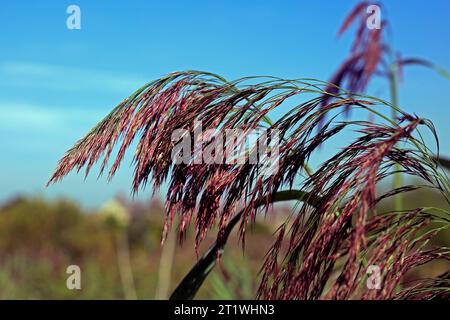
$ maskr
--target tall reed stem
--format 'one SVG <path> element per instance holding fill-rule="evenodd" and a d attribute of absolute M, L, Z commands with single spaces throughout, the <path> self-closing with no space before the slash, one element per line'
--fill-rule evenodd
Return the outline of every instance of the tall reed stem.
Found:
<path fill-rule="evenodd" d="M 391 65 L 389 78 L 390 86 L 390 96 L 392 105 L 396 107 L 398 106 L 398 91 L 397 87 L 398 81 L 398 66 L 396 62 Z M 394 168 L 396 172 L 394 175 L 393 188 L 399 188 L 403 185 L 402 176 L 400 172 L 401 168 L 400 164 L 396 164 Z M 403 209 L 403 198 L 401 192 L 394 196 L 394 207 L 397 212 Z M 394 122 L 397 117 L 397 112 L 393 107 L 392 109 L 391 117 Z"/>

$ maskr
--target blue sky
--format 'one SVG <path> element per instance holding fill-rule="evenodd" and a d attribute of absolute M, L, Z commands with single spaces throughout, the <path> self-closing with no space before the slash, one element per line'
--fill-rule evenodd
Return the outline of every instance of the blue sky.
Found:
<path fill-rule="evenodd" d="M 131 183 L 129 162 L 124 164 L 115 179 L 109 184 L 103 179 L 97 180 L 95 174 L 84 181 L 83 175 L 72 174 L 60 184 L 47 189 L 44 186 L 59 159 L 68 148 L 120 101 L 144 83 L 172 71 L 187 69 L 209 70 L 230 79 L 250 75 L 274 75 L 287 78 L 310 77 L 327 80 L 348 52 L 352 34 L 336 39 L 337 28 L 356 1 L 104 1 L 59 1 L 3 1 L 0 13 L 1 42 L 0 59 L 0 201 L 20 194 L 39 195 L 53 198 L 61 196 L 74 199 L 87 206 L 96 206 L 119 192 L 128 194 Z M 393 32 L 392 41 L 396 49 L 405 55 L 426 58 L 450 70 L 449 12 L 450 4 L 448 0 L 430 0 L 426 2 L 412 1 L 385 1 L 383 14 L 389 18 Z M 407 110 L 431 119 L 436 125 L 441 138 L 443 153 L 450 155 L 450 82 L 430 71 L 416 67 L 406 70 L 405 79 L 400 88 L 400 105 Z M 71 3 L 81 7 L 81 30 L 66 29 L 67 8 Z M 369 93 L 383 96 L 387 87 L 378 81 L 370 87 Z M 141 197 L 149 196 L 147 191 Z"/>

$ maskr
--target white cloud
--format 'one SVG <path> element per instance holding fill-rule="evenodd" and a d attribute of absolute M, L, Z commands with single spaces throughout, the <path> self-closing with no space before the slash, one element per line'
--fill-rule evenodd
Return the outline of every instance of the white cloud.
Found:
<path fill-rule="evenodd" d="M 121 75 L 111 72 L 78 68 L 47 64 L 19 61 L 0 62 L 0 85 L 9 87 L 12 86 L 22 88 L 37 88 L 79 92 L 123 92 L 130 93 L 145 84 L 146 80 L 139 77 L 127 75 Z"/>
<path fill-rule="evenodd" d="M 31 103 L 15 102 L 10 102 L 0 101 L 0 127 L 2 131 L 7 131 L 34 132 L 38 134 L 42 133 L 59 132 L 65 132 L 69 130 L 80 129 L 85 129 L 93 125 L 99 121 L 106 115 L 99 110 L 74 107 L 67 108 L 57 107 L 59 108 L 37 105 Z"/>

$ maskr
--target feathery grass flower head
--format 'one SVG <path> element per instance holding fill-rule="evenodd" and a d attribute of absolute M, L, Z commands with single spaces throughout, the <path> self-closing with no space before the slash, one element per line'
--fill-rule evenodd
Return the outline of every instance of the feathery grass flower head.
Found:
<path fill-rule="evenodd" d="M 105 202 L 100 208 L 99 212 L 103 220 L 109 225 L 113 227 L 118 227 L 123 228 L 127 227 L 129 223 L 130 217 L 127 210 L 123 204 L 116 199 L 112 199 Z"/>
<path fill-rule="evenodd" d="M 214 225 L 218 225 L 217 244 L 224 243 L 229 233 L 229 224 L 238 218 L 241 240 L 244 245 L 247 225 L 256 219 L 257 213 L 263 213 L 286 192 L 298 195 L 296 211 L 279 229 L 276 239 L 265 260 L 259 296 L 264 298 L 301 299 L 326 298 L 394 298 L 407 293 L 394 291 L 405 273 L 419 265 L 438 258 L 448 259 L 448 251 L 442 248 L 430 249 L 423 247 L 429 237 L 441 229 L 435 228 L 425 236 L 419 232 L 432 222 L 443 223 L 446 215 L 436 216 L 423 207 L 409 212 L 378 213 L 376 204 L 382 199 L 413 190 L 416 186 L 407 186 L 379 195 L 376 187 L 391 176 L 393 165 L 399 165 L 403 174 L 418 177 L 448 197 L 449 180 L 440 172 L 430 154 L 430 149 L 416 132 L 421 128 L 434 129 L 429 121 L 410 115 L 379 99 L 360 95 L 333 94 L 333 100 L 324 105 L 328 83 L 307 79 L 288 80 L 272 77 L 250 77 L 229 82 L 219 76 L 206 72 L 188 71 L 174 73 L 145 85 L 119 105 L 69 151 L 60 161 L 49 183 L 57 182 L 71 171 L 86 168 L 86 176 L 96 162 L 100 162 L 100 174 L 107 170 L 109 159 L 114 159 L 107 175 L 112 178 L 123 160 L 126 151 L 137 138 L 133 161 L 134 171 L 132 189 L 136 193 L 150 181 L 154 192 L 164 183 L 168 183 L 166 198 L 166 221 L 162 239 L 172 226 L 174 216 L 179 215 L 178 233 L 181 241 L 190 223 L 194 222 L 197 247 Z M 192 146 L 202 143 L 202 149 L 192 148 L 184 163 L 175 163 L 171 157 L 174 146 L 172 132 L 181 129 L 194 133 L 196 121 L 201 121 L 204 128 L 214 130 L 239 129 L 243 138 L 255 129 L 263 128 L 269 132 L 277 131 L 279 135 L 277 154 L 278 170 L 270 175 L 264 175 L 263 164 L 250 164 L 249 157 L 260 140 L 260 136 L 246 148 L 244 163 L 213 163 L 197 162 L 196 158 L 203 155 L 214 142 L 207 139 L 201 141 L 190 135 Z M 306 168 L 309 158 L 331 139 L 337 138 L 344 132 L 351 132 L 355 138 L 322 163 L 315 173 Z M 365 278 L 365 260 L 380 266 L 384 290 L 368 292 L 363 285 Z M 340 120 L 339 116 L 350 109 L 358 109 L 373 115 L 377 122 Z M 395 109 L 400 118 L 392 120 L 383 116 L 383 109 Z M 274 122 L 269 117 L 274 109 L 284 111 L 284 115 Z M 221 149 L 238 147 L 225 139 Z"/>

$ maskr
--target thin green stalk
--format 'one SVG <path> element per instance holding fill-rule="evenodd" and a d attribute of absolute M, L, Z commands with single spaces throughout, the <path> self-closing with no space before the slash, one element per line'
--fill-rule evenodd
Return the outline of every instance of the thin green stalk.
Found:
<path fill-rule="evenodd" d="M 176 246 L 177 241 L 176 230 L 171 230 L 168 234 L 165 244 L 162 248 L 158 273 L 158 284 L 156 289 L 155 300 L 164 300 L 169 297 L 169 293 L 171 282 L 172 269 L 175 256 Z"/>
<path fill-rule="evenodd" d="M 124 294 L 125 300 L 137 300 L 137 296 L 135 287 L 133 274 L 131 264 L 128 239 L 126 230 L 119 229 L 114 232 L 116 237 L 117 247 L 117 254 L 119 273 L 122 283 Z"/>

